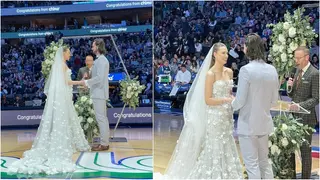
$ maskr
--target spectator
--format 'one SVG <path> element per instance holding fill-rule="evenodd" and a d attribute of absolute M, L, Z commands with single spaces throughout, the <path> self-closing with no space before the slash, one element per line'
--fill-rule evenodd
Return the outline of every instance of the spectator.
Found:
<path fill-rule="evenodd" d="M 319 60 L 317 55 L 315 53 L 312 57 L 311 64 L 319 70 Z"/>
<path fill-rule="evenodd" d="M 21 98 L 20 100 L 20 96 L 16 96 L 16 98 L 14 104 L 15 107 L 22 107 L 23 106 L 23 102 Z"/>
<path fill-rule="evenodd" d="M 180 85 L 184 85 L 190 83 L 191 79 L 191 73 L 187 70 L 186 65 L 182 64 L 181 66 L 181 70 L 179 71 L 178 72 L 175 79 L 174 84 Z"/>
<path fill-rule="evenodd" d="M 159 68 L 159 75 L 170 75 L 171 71 L 169 64 L 169 61 L 167 60 L 165 60 L 164 65 Z"/>
<path fill-rule="evenodd" d="M 238 77 L 239 71 L 236 63 L 234 62 L 233 61 L 231 68 L 233 72 L 233 78 L 234 84 L 236 84 L 237 86 L 238 81 Z"/>

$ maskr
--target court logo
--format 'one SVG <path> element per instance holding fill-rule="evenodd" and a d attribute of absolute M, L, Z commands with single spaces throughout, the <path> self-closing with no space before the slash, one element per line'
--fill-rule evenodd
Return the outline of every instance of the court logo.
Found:
<path fill-rule="evenodd" d="M 105 177 L 113 178 L 138 179 L 152 179 L 153 166 L 152 165 L 152 155 L 142 156 L 136 156 L 123 158 L 117 161 L 113 152 L 85 152 L 81 154 L 76 163 L 77 164 L 77 168 L 75 172 L 66 174 L 59 175 L 45 176 L 48 178 L 68 178 L 73 179 Z M 11 157 L 1 157 L 1 178 L 24 178 L 21 174 L 17 175 L 7 174 L 7 169 L 10 164 L 17 160 L 17 158 Z M 35 175 L 31 178 L 39 178 L 39 175 Z"/>

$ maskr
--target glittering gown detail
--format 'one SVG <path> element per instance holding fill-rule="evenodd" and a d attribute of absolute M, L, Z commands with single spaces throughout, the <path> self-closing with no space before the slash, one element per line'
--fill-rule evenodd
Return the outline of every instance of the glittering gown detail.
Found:
<path fill-rule="evenodd" d="M 71 172 L 75 170 L 75 164 L 72 160 L 73 153 L 77 151 L 88 151 L 90 148 L 80 124 L 77 113 L 74 107 L 72 97 L 72 86 L 68 86 L 65 94 L 65 98 L 61 102 L 55 101 L 55 98 L 51 99 L 52 103 L 48 103 L 48 98 L 46 103 L 36 137 L 30 150 L 24 152 L 22 159 L 16 161 L 10 165 L 8 171 L 11 173 L 36 174 L 41 173 L 51 174 Z M 68 68 L 65 78 L 71 80 L 71 70 Z"/>
<path fill-rule="evenodd" d="M 206 134 L 205 141 L 202 145 L 202 150 L 194 167 L 192 171 L 189 175 L 189 179 L 243 179 L 242 166 L 239 158 L 238 153 L 233 135 L 233 129 L 234 125 L 233 120 L 233 112 L 231 104 L 222 104 L 224 105 L 211 106 L 207 106 L 207 112 L 208 116 L 207 123 L 207 130 Z M 228 97 L 230 93 L 232 81 L 218 80 L 213 85 L 213 97 L 218 98 Z"/>

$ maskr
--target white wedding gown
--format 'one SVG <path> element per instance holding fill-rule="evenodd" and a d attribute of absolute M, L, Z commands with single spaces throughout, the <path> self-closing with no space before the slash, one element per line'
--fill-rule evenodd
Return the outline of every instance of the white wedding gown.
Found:
<path fill-rule="evenodd" d="M 50 91 L 46 103 L 36 137 L 30 150 L 24 152 L 22 159 L 18 160 L 11 165 L 8 170 L 11 173 L 35 174 L 42 173 L 51 174 L 71 172 L 75 170 L 75 164 L 72 160 L 73 153 L 77 151 L 86 151 L 90 150 L 90 146 L 85 138 L 83 130 L 82 130 L 78 116 L 73 104 L 72 95 L 72 86 L 65 85 L 64 91 L 58 92 L 50 96 Z M 65 79 L 71 80 L 71 70 L 68 68 Z M 54 87 L 57 88 L 64 88 L 62 87 Z"/>
<path fill-rule="evenodd" d="M 231 104 L 222 104 L 224 105 L 212 106 L 207 106 L 207 129 L 205 138 L 205 142 L 202 144 L 203 148 L 197 161 L 192 171 L 189 176 L 190 179 L 243 179 L 242 165 L 241 165 L 237 149 L 233 135 L 234 122 L 233 117 L 233 112 Z M 233 84 L 232 81 L 217 80 L 213 85 L 213 97 L 219 98 L 228 97 L 230 96 L 231 85 Z"/>
<path fill-rule="evenodd" d="M 201 144 L 201 149 L 199 155 L 196 159 L 196 164 L 184 164 L 188 161 L 188 157 L 185 157 L 185 160 L 179 160 L 179 163 L 174 162 L 176 167 L 178 164 L 183 167 L 191 169 L 189 172 L 183 171 L 183 169 L 175 167 L 171 164 L 171 168 L 166 171 L 167 172 L 164 176 L 158 173 L 154 174 L 154 179 L 243 179 L 242 165 L 241 165 L 233 135 L 234 122 L 233 117 L 233 112 L 231 104 L 222 104 L 224 105 L 210 106 L 206 107 L 207 118 L 206 123 L 206 131 L 204 140 Z M 233 82 L 224 80 L 218 80 L 213 85 L 213 97 L 220 98 L 229 97 Z M 186 139 L 182 140 L 180 138 L 178 143 L 186 143 Z M 186 151 L 183 149 L 179 149 L 174 153 L 179 154 L 179 151 Z M 189 174 L 182 174 L 187 173 Z"/>

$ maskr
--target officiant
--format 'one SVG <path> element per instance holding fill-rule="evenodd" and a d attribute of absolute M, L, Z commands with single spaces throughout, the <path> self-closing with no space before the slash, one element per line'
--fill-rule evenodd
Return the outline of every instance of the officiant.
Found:
<path fill-rule="evenodd" d="M 86 66 L 81 68 L 80 68 L 78 73 L 77 80 L 80 81 L 83 79 L 85 79 L 86 80 L 91 78 L 91 73 L 93 65 L 94 59 L 93 61 L 93 56 L 91 55 L 87 55 L 85 61 Z M 89 93 L 89 92 L 88 88 L 84 87 L 81 87 L 79 90 L 79 94 L 81 95 L 85 93 Z"/>

